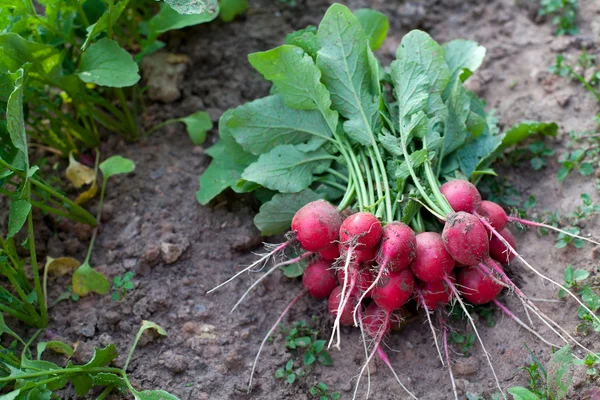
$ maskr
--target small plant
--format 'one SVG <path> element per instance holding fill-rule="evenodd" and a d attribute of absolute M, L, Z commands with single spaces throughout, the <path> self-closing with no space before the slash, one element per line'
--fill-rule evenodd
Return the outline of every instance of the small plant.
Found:
<path fill-rule="evenodd" d="M 338 392 L 330 394 L 328 392 L 328 386 L 324 383 L 321 382 L 314 386 L 309 389 L 309 393 L 314 396 L 319 398 L 319 400 L 339 400 L 341 396 Z"/>
<path fill-rule="evenodd" d="M 469 357 L 469 352 L 472 346 L 475 342 L 475 335 L 471 333 L 464 334 L 460 334 L 456 332 L 452 332 L 449 339 L 449 343 L 454 344 L 458 346 L 459 350 L 465 357 Z"/>
<path fill-rule="evenodd" d="M 126 297 L 128 292 L 134 289 L 133 283 L 131 280 L 134 276 L 133 272 L 129 271 L 122 276 L 117 276 L 113 278 L 113 282 L 112 286 L 113 292 L 111 296 L 112 301 L 119 301 Z"/>
<path fill-rule="evenodd" d="M 530 161 L 532 168 L 536 170 L 539 170 L 545 166 L 546 162 L 545 158 L 554 155 L 555 153 L 553 149 L 546 147 L 544 141 L 537 141 L 532 143 L 528 146 L 528 150 L 530 151 L 533 156 Z"/>
<path fill-rule="evenodd" d="M 315 330 L 308 326 L 305 320 L 293 322 L 292 327 L 288 330 L 281 328 L 282 333 L 285 335 L 285 344 L 288 349 L 295 350 L 302 348 L 304 349 L 303 360 L 303 366 L 309 366 L 317 362 L 322 365 L 329 366 L 333 365 L 333 363 L 330 355 L 324 348 L 326 341 L 324 340 L 317 340 L 317 338 L 319 331 Z"/>
<path fill-rule="evenodd" d="M 285 365 L 285 367 L 278 368 L 275 372 L 275 378 L 280 379 L 284 379 L 286 383 L 291 385 L 296 381 L 297 377 L 304 377 L 307 372 L 301 369 L 297 371 L 294 370 L 294 360 L 290 359 Z"/>
<path fill-rule="evenodd" d="M 513 399 L 540 400 L 561 400 L 565 399 L 571 386 L 571 375 L 569 371 L 570 367 L 574 364 L 571 348 L 567 345 L 555 352 L 548 368 L 546 368 L 529 348 L 527 348 L 533 361 L 529 365 L 520 368 L 528 374 L 529 382 L 528 387 L 513 387 L 508 389 L 508 392 L 513 395 Z"/>
<path fill-rule="evenodd" d="M 541 0 L 539 12 L 540 16 L 548 15 L 553 17 L 552 21 L 556 28 L 556 35 L 576 35 L 579 31 L 577 24 L 577 0 Z"/>
<path fill-rule="evenodd" d="M 577 169 L 582 176 L 587 176 L 591 175 L 595 171 L 591 163 L 583 161 L 586 156 L 586 149 L 577 149 L 576 151 L 563 153 L 558 160 L 561 165 L 557 177 L 559 181 L 563 181 L 569 174 L 573 169 Z"/>
<path fill-rule="evenodd" d="M 582 365 L 587 367 L 586 373 L 593 377 L 598 377 L 598 371 L 597 369 L 600 365 L 600 353 L 592 354 L 588 353 L 584 359 L 575 359 L 573 362 L 574 365 Z"/>
<path fill-rule="evenodd" d="M 564 277 L 565 283 L 565 287 L 574 289 L 579 292 L 583 301 L 590 310 L 594 313 L 600 309 L 600 297 L 593 289 L 598 289 L 599 285 L 598 278 L 595 276 L 591 277 L 591 275 L 588 271 L 580 269 L 574 269 L 572 265 L 568 265 L 565 270 Z M 592 315 L 586 310 L 580 306 L 578 310 L 578 315 L 582 320 L 577 329 L 581 334 L 586 335 L 593 331 L 600 332 L 600 325 Z M 560 290 L 558 294 L 559 298 L 564 298 L 566 294 L 564 290 Z"/>

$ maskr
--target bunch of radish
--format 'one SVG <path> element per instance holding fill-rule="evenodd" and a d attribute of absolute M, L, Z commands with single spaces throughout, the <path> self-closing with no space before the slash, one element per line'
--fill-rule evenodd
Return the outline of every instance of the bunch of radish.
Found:
<path fill-rule="evenodd" d="M 465 180 L 452 180 L 438 188 L 447 203 L 438 207 L 449 207 L 450 211 L 444 216 L 431 212 L 444 223 L 441 232 L 416 232 L 401 221 L 382 224 L 371 212 L 356 212 L 344 218 L 333 205 L 323 200 L 310 202 L 300 209 L 293 218 L 288 241 L 275 247 L 266 257 L 270 257 L 290 246 L 299 247 L 302 255 L 277 264 L 252 285 L 251 289 L 275 269 L 303 259 L 311 260 L 302 275 L 303 289 L 288 305 L 265 337 L 257 355 L 250 379 L 251 384 L 255 366 L 263 346 L 295 302 L 307 293 L 317 299 L 327 299 L 329 312 L 332 317 L 332 335 L 329 344 L 341 348 L 340 325 L 359 327 L 362 332 L 366 347 L 369 337 L 371 345 L 359 378 L 375 355 L 390 368 L 398 382 L 411 397 L 416 398 L 400 381 L 381 345 L 382 340 L 391 330 L 392 324 L 402 319 L 402 307 L 412 299 L 422 309 L 430 325 L 441 362 L 448 366 L 454 394 L 458 396 L 453 378 L 448 348 L 445 306 L 455 301 L 465 313 L 479 342 L 483 344 L 466 304 L 478 305 L 493 303 L 505 314 L 548 345 L 556 346 L 520 319 L 496 298 L 505 287 L 518 296 L 526 310 L 538 316 L 562 341 L 574 343 L 589 351 L 557 323 L 545 314 L 512 282 L 504 271 L 503 264 L 508 264 L 516 257 L 542 277 L 559 286 L 576 299 L 582 307 L 587 307 L 566 288 L 535 270 L 517 252 L 515 239 L 506 226 L 511 221 L 527 225 L 531 222 L 507 216 L 501 206 L 489 201 L 483 201 L 475 186 Z M 438 313 L 437 321 L 439 326 L 435 327 L 431 317 L 432 313 Z M 442 334 L 442 346 L 438 341 L 438 329 Z M 484 351 L 490 366 L 494 370 L 487 352 Z M 534 226 L 544 225 L 532 222 Z"/>
<path fill-rule="evenodd" d="M 543 227 L 598 244 L 592 240 L 554 227 L 509 216 L 499 205 L 483 200 L 475 185 L 484 174 L 490 174 L 492 163 L 506 150 L 535 133 L 556 135 L 558 128 L 554 123 L 527 121 L 501 132 L 494 117 L 485 114 L 485 103 L 462 85 L 482 63 L 486 49 L 474 42 L 457 40 L 441 45 L 426 33 L 415 29 L 403 37 L 391 66 L 383 66 L 373 54 L 384 40 L 389 25 L 386 16 L 374 10 L 351 10 L 340 4 L 331 5 L 317 28 L 308 27 L 287 36 L 285 45 L 249 55 L 249 63 L 274 86 L 270 95 L 225 112 L 219 123 L 219 142 L 206 151 L 214 159 L 200 179 L 199 201 L 204 205 L 228 187 L 240 193 L 261 190 L 261 208 L 254 222 L 265 236 L 287 232 L 285 243 L 269 245 L 265 254 L 211 291 L 216 290 L 246 272 L 261 272 L 271 260 L 285 258 L 271 266 L 253 283 L 234 306 L 234 310 L 260 282 L 283 266 L 308 263 L 302 278 L 303 288 L 290 302 L 262 341 L 254 366 L 266 341 L 294 304 L 305 294 L 327 301 L 333 326 L 329 346 L 342 347 L 341 325 L 359 328 L 365 347 L 365 360 L 359 379 L 375 355 L 388 366 L 403 389 L 414 398 L 393 369 L 380 343 L 402 318 L 405 304 L 412 301 L 422 310 L 429 325 L 441 363 L 448 366 L 454 394 L 458 397 L 452 373 L 447 340 L 446 304 L 462 308 L 480 344 L 484 346 L 467 306 L 491 303 L 527 331 L 549 345 L 555 345 L 533 328 L 532 314 L 560 339 L 589 351 L 537 306 L 505 273 L 509 263 L 517 261 L 539 277 L 561 288 L 600 322 L 599 318 L 569 290 L 537 270 L 517 252 L 515 239 L 507 227 L 508 223 Z M 519 299 L 528 318 L 527 324 L 496 298 L 504 288 Z M 487 350 L 484 355 L 493 371 Z"/>

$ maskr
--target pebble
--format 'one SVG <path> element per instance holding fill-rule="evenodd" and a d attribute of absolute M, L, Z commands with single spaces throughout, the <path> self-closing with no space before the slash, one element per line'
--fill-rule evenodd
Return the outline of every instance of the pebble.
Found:
<path fill-rule="evenodd" d="M 167 264 L 171 264 L 177 261 L 189 246 L 189 241 L 183 237 L 177 244 L 173 243 L 163 242 L 161 245 L 160 250 L 162 257 L 163 261 Z"/>
<path fill-rule="evenodd" d="M 160 362 L 169 370 L 174 373 L 179 373 L 183 372 L 187 369 L 189 364 L 188 361 L 188 357 L 183 355 L 174 353 L 172 350 L 167 350 L 162 354 Z"/>
<path fill-rule="evenodd" d="M 453 368 L 455 376 L 460 377 L 475 375 L 479 369 L 479 364 L 478 360 L 474 357 L 468 357 L 470 358 L 465 358 L 458 361 L 454 364 Z"/>
<path fill-rule="evenodd" d="M 115 311 L 107 311 L 104 315 L 104 317 L 106 321 L 109 325 L 114 325 L 118 323 L 121 319 L 121 314 Z"/>

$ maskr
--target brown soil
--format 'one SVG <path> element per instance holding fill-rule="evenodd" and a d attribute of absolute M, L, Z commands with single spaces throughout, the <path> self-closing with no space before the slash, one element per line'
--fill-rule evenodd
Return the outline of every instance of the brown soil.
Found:
<path fill-rule="evenodd" d="M 291 386 L 273 378 L 274 371 L 290 358 L 280 338 L 265 347 L 258 369 L 252 394 L 245 394 L 250 367 L 261 339 L 287 303 L 301 288 L 300 282 L 274 274 L 233 314 L 228 311 L 254 278 L 246 275 L 214 294 L 204 294 L 253 259 L 263 240 L 251 222 L 257 207 L 250 197 L 225 194 L 205 208 L 195 201 L 199 175 L 210 161 L 201 147 L 193 148 L 181 126 L 164 129 L 141 143 L 126 146 L 121 143 L 110 145 L 111 151 L 133 159 L 138 167 L 133 175 L 115 178 L 108 187 L 106 221 L 94 252 L 93 264 L 111 277 L 133 270 L 136 289 L 120 302 L 112 302 L 109 296 L 91 296 L 75 302 L 61 302 L 51 310 L 51 330 L 66 340 L 79 343 L 75 361 L 86 362 L 94 346 L 116 343 L 122 354 L 116 364 L 120 363 L 142 320 L 152 320 L 169 330 L 165 339 L 144 339 L 130 366 L 132 380 L 143 389 L 162 388 L 184 399 L 309 399 L 308 387 L 322 381 L 345 398 L 352 397 L 353 379 L 361 367 L 363 352 L 357 331 L 344 330 L 342 351 L 331 351 L 335 367 L 317 367 L 311 375 Z M 426 30 L 440 43 L 456 38 L 474 39 L 487 48 L 486 62 L 469 84 L 498 114 L 505 127 L 524 118 L 557 121 L 561 127 L 559 138 L 549 141 L 559 154 L 566 147 L 568 130 L 593 128 L 592 116 L 599 111 L 597 102 L 580 87 L 546 72 L 558 52 L 576 53 L 583 46 L 598 54 L 600 37 L 593 37 L 592 22 L 600 18 L 598 3 L 581 1 L 580 36 L 554 38 L 552 25 L 529 18 L 535 13 L 526 1 L 492 0 L 486 2 L 457 0 L 412 2 L 348 1 L 350 8 L 371 7 L 385 11 L 391 22 L 390 36 L 378 54 L 388 64 L 403 34 L 414 27 Z M 254 6 L 247 16 L 227 24 L 217 22 L 187 30 L 170 38 L 169 51 L 187 54 L 191 60 L 182 88 L 182 99 L 170 105 L 152 104 L 146 112 L 146 125 L 205 109 L 216 120 L 227 109 L 267 94 L 269 85 L 248 65 L 246 54 L 280 45 L 286 33 L 310 24 L 317 24 L 330 2 L 319 0 L 300 0 L 296 7 L 288 7 L 275 0 L 249 1 Z M 403 381 L 421 399 L 451 399 L 452 395 L 446 368 L 440 366 L 427 324 L 415 323 L 386 340 L 391 360 Z M 566 213 L 574 209 L 582 192 L 590 193 L 599 202 L 593 179 L 573 175 L 561 184 L 555 178 L 559 166 L 554 158 L 542 171 L 535 171 L 526 164 L 499 168 L 526 198 L 531 194 L 537 197 L 536 211 L 553 210 Z M 526 377 L 517 369 L 530 361 L 525 343 L 543 360 L 549 360 L 550 350 L 496 311 L 497 326 L 490 328 L 480 321 L 480 331 L 504 388 L 526 383 Z M 550 276 L 560 281 L 566 264 L 592 271 L 599 262 L 592 259 L 592 248 L 555 250 L 552 238 L 538 238 L 533 232 L 516 236 L 523 255 Z M 481 349 L 475 344 L 468 359 L 454 353 L 454 369 L 461 394 L 483 394 L 487 398 L 497 390 Z M 72 240 L 59 229 L 49 230 L 42 244 L 51 256 L 75 255 L 81 258 L 87 241 Z M 374 399 L 402 399 L 407 398 L 383 364 L 377 363 L 370 390 Z M 512 269 L 521 276 L 525 292 L 536 298 L 556 299 L 556 291 L 517 263 Z M 541 303 L 544 310 L 574 334 L 577 323 L 576 305 L 571 301 L 564 303 Z M 300 300 L 286 320 L 291 321 L 317 316 L 326 325 L 326 304 L 307 297 Z M 572 398 L 579 398 L 586 376 L 577 371 Z M 600 232 L 599 219 L 586 221 L 585 232 Z M 510 297 L 501 299 L 524 318 L 516 298 Z M 54 299 L 64 287 L 57 281 L 49 296 Z M 598 350 L 598 344 L 589 337 L 580 340 Z M 178 251 L 183 253 L 173 264 L 164 262 L 170 257 L 177 258 Z M 464 323 L 455 323 L 454 329 L 465 330 Z M 66 392 L 64 399 L 75 398 L 74 392 Z M 215 141 L 214 129 L 206 146 Z M 86 239 L 85 229 L 79 227 L 81 238 Z"/>

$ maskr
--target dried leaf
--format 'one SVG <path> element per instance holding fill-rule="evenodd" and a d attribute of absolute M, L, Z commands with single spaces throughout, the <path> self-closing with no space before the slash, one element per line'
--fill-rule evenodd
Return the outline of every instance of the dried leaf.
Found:
<path fill-rule="evenodd" d="M 66 176 L 68 180 L 72 183 L 75 188 L 80 188 L 85 185 L 88 185 L 95 181 L 95 174 L 93 169 L 82 164 L 75 160 L 73 153 L 69 153 L 69 165 L 66 170 Z"/>
<path fill-rule="evenodd" d="M 45 269 L 46 268 L 49 274 L 56 276 L 63 276 L 68 273 L 80 266 L 80 262 L 74 258 L 68 257 L 60 257 L 55 259 L 49 256 L 47 258 Z"/>

